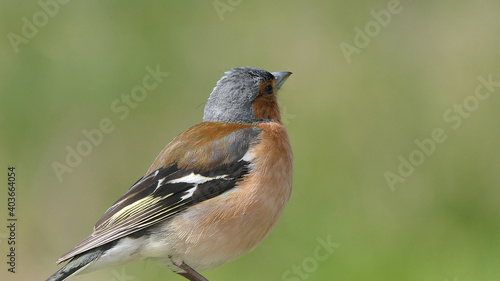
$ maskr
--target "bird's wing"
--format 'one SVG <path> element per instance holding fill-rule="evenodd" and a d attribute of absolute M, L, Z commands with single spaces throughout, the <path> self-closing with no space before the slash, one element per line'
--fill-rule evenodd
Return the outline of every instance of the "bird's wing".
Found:
<path fill-rule="evenodd" d="M 93 233 L 57 261 L 59 263 L 86 251 L 95 248 L 151 226 L 172 216 L 199 202 L 215 197 L 236 186 L 237 182 L 248 172 L 249 167 L 248 154 L 249 148 L 258 142 L 261 130 L 254 126 L 242 124 L 227 124 L 212 122 L 203 122 L 189 129 L 169 143 L 156 159 L 144 177 L 140 179 L 121 197 L 110 207 L 95 225 Z"/>

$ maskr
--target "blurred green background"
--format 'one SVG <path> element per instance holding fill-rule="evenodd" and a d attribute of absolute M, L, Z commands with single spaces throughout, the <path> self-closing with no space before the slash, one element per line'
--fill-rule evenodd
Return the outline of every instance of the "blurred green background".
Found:
<path fill-rule="evenodd" d="M 7 165 L 16 165 L 18 176 L 18 259 L 16 275 L 8 273 L 4 261 L 0 271 L 1 280 L 43 280 L 59 268 L 53 262 L 89 234 L 102 213 L 145 172 L 164 145 L 182 131 L 201 120 L 205 100 L 224 71 L 236 66 L 253 66 L 272 71 L 290 71 L 294 73 L 280 92 L 280 103 L 295 154 L 293 195 L 277 227 L 259 247 L 242 257 L 219 268 L 203 273 L 209 280 L 368 280 L 445 281 L 500 280 L 500 191 L 499 152 L 500 87 L 490 85 L 492 95 L 482 100 L 473 97 L 481 77 L 500 82 L 500 2 L 492 0 L 472 1 L 219 1 L 73 1 L 44 9 L 37 1 L 1 1 L 0 6 L 0 113 L 1 209 L 2 225 L 6 224 Z M 152 260 L 120 267 L 109 268 L 76 277 L 71 280 L 185 280 Z M 54 162 L 64 163 L 68 146 L 74 149 L 85 138 L 81 131 L 97 129 L 102 118 L 109 118 L 115 128 L 74 168 L 59 181 L 52 167 Z M 414 141 L 431 138 L 434 128 L 441 128 L 447 136 L 403 182 L 395 182 L 392 189 L 385 178 L 386 171 L 398 175 L 399 155 L 406 159 L 418 148 Z M 158 67 L 169 75 L 134 106 L 123 120 L 111 108 L 112 103 L 141 85 L 149 67 Z M 314 254 L 322 238 L 340 245 L 323 260 L 318 260 Z M 7 260 L 7 228 L 0 227 L 1 260 Z M 389 6 L 399 11 L 377 24 L 372 11 L 384 15 Z M 359 48 L 347 58 L 341 48 L 342 43 Z M 468 110 L 462 115 L 454 110 L 465 101 Z M 364 40 L 356 28 L 372 34 Z M 23 19 L 38 26 L 34 32 Z M 446 121 L 442 114 L 450 114 L 454 121 Z M 479 92 L 487 94 L 484 85 Z"/>

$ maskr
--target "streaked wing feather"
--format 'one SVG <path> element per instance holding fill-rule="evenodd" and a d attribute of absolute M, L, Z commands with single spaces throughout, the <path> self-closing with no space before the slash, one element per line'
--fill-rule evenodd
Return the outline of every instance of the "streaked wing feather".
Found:
<path fill-rule="evenodd" d="M 64 261 L 88 250 L 98 247 L 115 240 L 146 228 L 165 220 L 193 205 L 217 196 L 234 187 L 248 171 L 249 162 L 242 158 L 250 147 L 250 142 L 254 142 L 259 132 L 247 128 L 229 133 L 224 138 L 229 140 L 224 146 L 226 150 L 237 154 L 233 155 L 235 160 L 229 163 L 225 158 L 218 157 L 220 163 L 212 163 L 213 169 L 204 172 L 195 167 L 187 169 L 180 168 L 176 162 L 166 167 L 159 167 L 138 181 L 108 209 L 96 224 L 93 233 L 74 248 L 59 259 L 58 263 Z M 240 134 L 244 129 L 250 134 L 248 138 L 244 138 L 247 143 L 242 145 L 233 134 Z M 188 151 L 192 156 L 196 158 L 196 151 Z M 212 142 L 208 142 L 207 146 L 214 147 Z M 224 153 L 227 151 L 216 151 L 216 153 Z M 203 153 L 207 153 L 206 149 L 202 149 Z M 220 138 L 218 142 L 225 140 Z"/>

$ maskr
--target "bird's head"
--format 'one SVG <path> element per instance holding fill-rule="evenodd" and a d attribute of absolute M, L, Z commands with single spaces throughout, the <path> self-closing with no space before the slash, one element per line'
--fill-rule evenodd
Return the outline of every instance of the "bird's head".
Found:
<path fill-rule="evenodd" d="M 225 75 L 218 81 L 209 98 L 205 106 L 203 121 L 235 123 L 249 123 L 273 121 L 280 122 L 281 118 L 276 95 L 278 90 L 292 73 L 290 72 L 277 72 L 271 73 L 261 69 L 246 67 L 238 67 L 225 72 Z"/>

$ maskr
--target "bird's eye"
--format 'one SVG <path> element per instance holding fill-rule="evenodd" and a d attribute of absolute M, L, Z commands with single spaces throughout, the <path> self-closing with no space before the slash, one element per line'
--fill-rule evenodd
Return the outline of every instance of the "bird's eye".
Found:
<path fill-rule="evenodd" d="M 268 84 L 264 89 L 264 93 L 268 94 L 270 94 L 268 95 L 273 94 L 273 88 L 271 84 Z"/>

